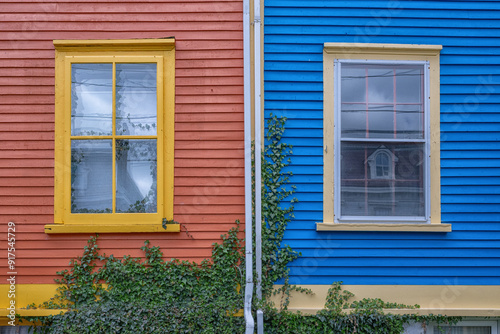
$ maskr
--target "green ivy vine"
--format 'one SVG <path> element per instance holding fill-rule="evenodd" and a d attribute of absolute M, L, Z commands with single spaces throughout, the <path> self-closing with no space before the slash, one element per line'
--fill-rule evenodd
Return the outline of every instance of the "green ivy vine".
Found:
<path fill-rule="evenodd" d="M 44 317 L 27 317 L 26 320 L 38 322 L 42 325 L 35 328 L 35 333 L 93 333 L 234 333 L 244 326 L 242 317 L 232 316 L 243 306 L 243 299 L 237 288 L 243 284 L 243 273 L 240 267 L 245 255 L 242 249 L 242 240 L 238 238 L 239 224 L 222 237 L 222 244 L 213 244 L 211 260 L 205 260 L 198 264 L 174 259 L 169 261 L 163 260 L 163 255 L 158 247 L 153 247 L 147 240 L 142 248 L 144 259 L 127 257 L 121 259 L 99 254 L 98 237 L 91 237 L 84 249 L 83 255 L 70 263 L 70 268 L 57 273 L 61 278 L 56 282 L 61 284 L 56 296 L 38 307 L 56 309 L 68 309 L 65 313 Z"/>
<path fill-rule="evenodd" d="M 279 310 L 286 310 L 289 304 L 291 291 L 296 291 L 308 293 L 312 291 L 289 284 L 289 271 L 288 264 L 302 255 L 287 245 L 282 244 L 285 232 L 288 225 L 294 217 L 294 204 L 298 200 L 292 197 L 295 192 L 296 187 L 289 184 L 292 171 L 283 171 L 290 164 L 290 156 L 293 152 L 291 144 L 281 142 L 285 129 L 286 118 L 271 115 L 267 121 L 266 144 L 263 151 L 262 160 L 262 180 L 263 184 L 262 193 L 262 265 L 263 269 L 262 278 L 262 292 L 265 308 L 276 307 L 270 301 L 271 295 L 281 295 Z M 276 289 L 274 284 L 278 281 L 283 281 L 281 287 Z"/>
<path fill-rule="evenodd" d="M 45 317 L 26 317 L 22 319 L 42 325 L 34 327 L 35 333 L 73 334 L 96 333 L 208 333 L 243 333 L 245 326 L 244 319 L 240 314 L 243 307 L 244 263 L 243 240 L 239 238 L 239 222 L 222 237 L 222 242 L 213 244 L 211 258 L 198 263 L 176 260 L 165 261 L 159 248 L 146 241 L 141 249 L 144 253 L 144 258 L 133 258 L 129 256 L 120 259 L 110 255 L 100 254 L 97 236 L 90 238 L 83 251 L 83 255 L 70 262 L 69 268 L 57 273 L 61 278 L 55 281 L 61 285 L 55 296 L 41 305 L 30 305 L 29 308 L 67 309 L 67 312 Z M 299 253 L 283 243 L 286 228 L 293 218 L 295 186 L 289 184 L 291 173 L 283 171 L 289 163 L 292 146 L 282 142 L 286 119 L 272 116 L 267 123 L 266 143 L 262 158 L 262 212 L 263 216 L 262 255 L 263 270 L 262 281 L 263 302 L 254 304 L 254 309 L 264 308 L 265 334 L 311 333 L 326 334 L 344 333 L 387 334 L 402 333 L 404 324 L 413 321 L 425 324 L 431 322 L 446 324 L 458 321 L 456 317 L 386 314 L 383 310 L 392 308 L 415 309 L 418 305 L 405 305 L 367 298 L 351 302 L 354 294 L 341 288 L 342 281 L 334 283 L 328 293 L 324 309 L 312 315 L 287 311 L 291 291 L 312 292 L 290 284 L 288 264 L 299 257 Z M 271 296 L 278 294 L 281 296 L 278 307 L 270 302 Z M 162 226 L 176 222 L 163 219 Z M 274 284 L 279 281 L 284 284 L 277 290 Z"/>

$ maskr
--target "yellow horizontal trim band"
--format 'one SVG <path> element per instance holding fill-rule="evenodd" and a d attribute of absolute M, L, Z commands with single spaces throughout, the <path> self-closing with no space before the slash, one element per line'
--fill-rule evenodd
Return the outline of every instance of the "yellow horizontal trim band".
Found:
<path fill-rule="evenodd" d="M 356 54 L 385 54 L 396 55 L 400 54 L 423 55 L 430 55 L 428 56 L 438 55 L 442 49 L 442 45 L 427 45 L 405 44 L 389 44 L 367 43 L 324 43 L 324 50 L 326 54 L 347 54 L 351 55 Z"/>
<path fill-rule="evenodd" d="M 39 305 L 55 296 L 57 289 L 62 285 L 56 284 L 17 284 L 13 287 L 9 284 L 0 284 L 0 296 L 5 296 L 6 298 L 0 298 L 0 326 L 7 326 L 11 320 L 6 316 L 10 314 L 9 306 L 10 306 L 11 299 L 6 297 L 10 294 L 14 293 L 15 307 L 15 314 L 18 314 L 22 316 L 42 316 L 55 315 L 68 310 L 66 309 L 45 309 L 41 308 L 35 309 L 26 309 L 27 306 L 31 304 Z M 228 316 L 241 317 L 243 316 L 243 310 L 242 309 L 229 312 L 227 312 Z M 29 325 L 31 324 L 25 321 L 21 324 L 16 318 L 15 323 L 17 326 L 22 325 Z"/>
<path fill-rule="evenodd" d="M 65 51 L 69 52 L 74 51 L 100 51 L 104 50 L 109 51 L 130 51 L 134 50 L 149 51 L 166 51 L 173 50 L 175 46 L 175 38 L 171 37 L 172 38 L 156 39 L 135 39 L 113 40 L 54 40 L 53 43 L 57 51 Z"/>
<path fill-rule="evenodd" d="M 15 309 L 16 314 L 18 314 L 22 316 L 43 316 L 56 315 L 61 313 L 62 312 L 67 312 L 67 309 L 43 309 L 39 308 L 41 309 Z M 0 317 L 6 317 L 10 312 L 10 310 L 6 309 L 0 309 Z"/>
<path fill-rule="evenodd" d="M 472 317 L 500 317 L 500 309 L 445 309 L 447 310 L 439 309 L 383 309 L 384 314 L 390 314 L 407 315 L 411 314 L 424 315 L 444 315 L 449 316 Z M 317 313 L 320 309 L 312 308 L 290 307 L 287 309 L 292 312 L 300 312 L 304 314 L 308 314 L 313 315 Z M 351 313 L 355 310 L 351 309 L 345 309 L 344 312 L 347 313 Z"/>
<path fill-rule="evenodd" d="M 119 224 L 111 225 L 87 225 L 65 224 L 50 224 L 45 226 L 45 233 L 49 234 L 66 233 L 129 233 L 152 232 L 180 232 L 180 224 L 167 224 L 165 229 L 159 224 L 135 224 L 117 225 Z"/>
<path fill-rule="evenodd" d="M 230 312 L 232 311 L 226 311 L 226 315 L 228 316 L 237 317 L 243 317 L 244 315 L 244 311 L 243 309 L 239 309 L 237 310 Z"/>
<path fill-rule="evenodd" d="M 451 281 L 448 285 L 345 285 L 341 287 L 355 294 L 354 300 L 358 301 L 364 298 L 380 298 L 387 302 L 395 302 L 410 305 L 419 304 L 421 309 L 391 309 L 386 311 L 395 314 L 439 314 L 453 316 L 483 316 L 500 317 L 500 286 L 474 286 L 456 285 Z M 41 315 L 56 314 L 66 310 L 57 309 L 53 310 L 43 309 L 21 309 L 32 303 L 38 305 L 54 296 L 59 284 L 15 284 L 16 313 L 24 315 Z M 293 291 L 289 310 L 312 314 L 324 308 L 327 292 L 331 285 L 301 285 L 300 287 L 313 290 L 313 295 L 308 295 Z M 6 325 L 8 320 L 6 316 L 10 302 L 8 298 L 0 298 L 0 325 Z M 0 284 L 0 295 L 7 296 L 11 287 L 9 284 Z M 272 297 L 276 305 L 279 305 L 280 294 Z M 239 316 L 241 312 L 234 315 Z M 276 284 L 276 288 L 281 286 Z"/>
<path fill-rule="evenodd" d="M 354 293 L 355 297 L 348 302 L 359 301 L 365 298 L 379 298 L 386 302 L 393 302 L 408 305 L 420 305 L 420 309 L 389 309 L 386 313 L 401 314 L 419 314 L 423 315 L 436 314 L 455 316 L 481 316 L 496 317 L 500 316 L 500 286 L 483 286 L 455 285 L 453 281 L 446 285 L 343 285 L 342 289 Z M 309 295 L 293 291 L 290 300 L 289 310 L 312 314 L 324 308 L 326 298 L 330 285 L 300 285 L 300 287 L 312 290 L 313 294 Z M 271 297 L 274 302 L 278 307 L 281 295 Z M 276 289 L 282 285 L 275 285 Z"/>
<path fill-rule="evenodd" d="M 16 309 L 22 309 L 33 303 L 38 305 L 46 301 L 55 296 L 57 289 L 62 285 L 56 284 L 16 284 L 13 286 L 9 284 L 0 284 L 0 301 L 0 309 L 7 309 L 10 305 L 11 300 L 10 294 L 15 300 Z"/>
<path fill-rule="evenodd" d="M 13 285 L 7 284 L 0 284 L 0 306 L 0 326 L 7 326 L 11 320 L 6 316 L 10 314 L 11 301 L 15 301 L 15 314 L 20 314 L 24 316 L 46 316 L 52 314 L 58 314 L 62 311 L 66 310 L 56 309 L 26 309 L 27 306 L 33 303 L 39 305 L 44 302 L 55 296 L 57 289 L 60 285 L 56 284 L 17 284 Z M 15 326 L 24 325 L 32 325 L 24 320 L 21 324 L 17 318 L 15 321 Z"/>
<path fill-rule="evenodd" d="M 451 232 L 452 230 L 451 224 L 396 224 L 356 223 L 316 223 L 316 231 L 371 231 L 400 232 Z"/>

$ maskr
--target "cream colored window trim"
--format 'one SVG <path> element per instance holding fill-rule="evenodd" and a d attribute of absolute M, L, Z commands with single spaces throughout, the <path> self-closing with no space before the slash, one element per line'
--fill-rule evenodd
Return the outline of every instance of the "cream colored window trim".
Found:
<path fill-rule="evenodd" d="M 316 227 L 317 231 L 373 231 L 396 232 L 451 232 L 451 224 L 414 224 L 410 223 L 406 224 L 395 224 L 389 223 L 385 224 L 375 223 L 317 223 Z"/>
<path fill-rule="evenodd" d="M 336 230 L 347 230 L 345 225 L 351 225 L 351 230 L 370 230 L 370 227 L 363 228 L 355 227 L 356 223 L 337 224 L 335 228 L 330 227 L 335 220 L 334 203 L 334 112 L 334 59 L 377 60 L 412 61 L 429 61 L 430 101 L 430 182 L 431 186 L 430 193 L 430 224 L 425 224 L 429 230 L 442 230 L 443 226 L 434 228 L 429 225 L 441 225 L 440 163 L 440 80 L 439 55 L 442 45 L 418 45 L 384 44 L 342 43 L 325 43 L 323 53 L 324 110 L 324 148 L 323 217 L 323 223 L 317 223 L 317 231 Z M 364 225 L 379 226 L 383 224 L 360 224 Z M 452 226 L 448 226 L 445 231 L 450 231 Z M 394 230 L 393 226 L 383 230 Z M 421 224 L 408 224 L 412 226 Z M 416 229 L 423 232 L 422 228 Z"/>

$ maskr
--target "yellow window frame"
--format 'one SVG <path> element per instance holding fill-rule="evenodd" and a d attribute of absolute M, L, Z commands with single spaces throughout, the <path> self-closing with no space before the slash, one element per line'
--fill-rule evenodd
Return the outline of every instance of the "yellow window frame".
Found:
<path fill-rule="evenodd" d="M 325 43 L 323 51 L 324 113 L 324 149 L 323 153 L 324 161 L 323 194 L 323 221 L 317 223 L 317 231 L 364 231 L 447 232 L 451 232 L 451 224 L 441 224 L 440 166 L 440 67 L 439 56 L 442 45 L 375 44 L 371 43 Z M 334 151 L 333 147 L 335 126 L 334 121 L 334 63 L 335 59 L 414 61 L 429 61 L 430 101 L 430 205 L 430 223 L 421 224 L 415 223 L 335 223 L 334 200 Z"/>
<path fill-rule="evenodd" d="M 101 233 L 166 232 L 180 232 L 179 223 L 166 224 L 166 229 L 162 226 L 164 221 L 173 222 L 174 144 L 175 73 L 175 39 L 164 39 L 104 40 L 54 40 L 56 54 L 55 59 L 55 161 L 54 176 L 55 180 L 54 195 L 54 224 L 45 225 L 45 233 Z M 115 139 L 119 137 L 114 133 L 109 136 L 71 136 L 71 67 L 72 63 L 113 63 L 113 120 L 115 113 L 115 64 L 120 63 L 157 63 L 157 136 L 127 136 L 127 139 L 157 139 L 157 196 L 158 204 L 156 213 L 71 213 L 71 139 Z M 113 189 L 115 189 L 116 180 L 113 180 Z M 113 169 L 113 176 L 117 172 Z"/>

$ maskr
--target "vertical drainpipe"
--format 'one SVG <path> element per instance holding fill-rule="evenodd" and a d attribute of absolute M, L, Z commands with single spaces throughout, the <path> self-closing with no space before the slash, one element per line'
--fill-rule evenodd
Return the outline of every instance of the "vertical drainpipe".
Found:
<path fill-rule="evenodd" d="M 245 334 L 254 334 L 255 323 L 251 312 L 253 289 L 253 260 L 252 241 L 253 237 L 252 232 L 252 192 L 251 143 L 252 139 L 251 126 L 251 89 L 250 34 L 250 7 L 249 0 L 243 0 L 243 40 L 244 62 L 244 140 L 245 182 L 245 268 L 246 268 L 244 304 L 244 314 L 246 329 Z"/>
<path fill-rule="evenodd" d="M 261 158 L 262 149 L 261 126 L 262 122 L 261 118 L 262 114 L 261 109 L 261 13 L 260 0 L 254 0 L 254 18 L 253 22 L 254 34 L 254 97 L 255 151 L 255 234 L 256 272 L 257 276 L 256 285 L 256 295 L 258 300 L 262 300 L 262 241 L 261 243 L 262 235 L 262 201 L 261 197 L 262 193 Z M 257 334 L 264 334 L 263 325 L 263 310 L 257 309 Z"/>

